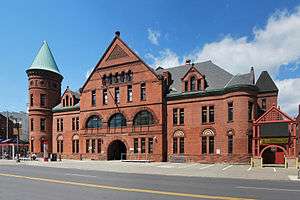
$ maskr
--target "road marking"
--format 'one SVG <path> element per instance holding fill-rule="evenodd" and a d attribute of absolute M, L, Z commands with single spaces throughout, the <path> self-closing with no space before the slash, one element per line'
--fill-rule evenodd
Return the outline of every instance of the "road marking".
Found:
<path fill-rule="evenodd" d="M 94 188 L 112 190 L 120 191 L 124 192 L 128 192 L 143 193 L 160 195 L 175 196 L 186 197 L 202 199 L 206 199 L 227 200 L 252 200 L 252 199 L 236 197 L 222 196 L 217 196 L 201 194 L 181 193 L 176 192 L 172 192 L 155 190 L 146 189 L 130 188 L 126 188 L 113 186 L 103 185 L 94 184 L 77 182 L 70 181 L 66 181 L 55 179 L 44 178 L 34 177 L 25 176 L 13 174 L 6 174 L 0 173 L 0 176 L 6 177 L 10 177 L 29 180 L 46 182 L 50 183 L 54 183 L 67 185 L 80 186 Z"/>
<path fill-rule="evenodd" d="M 300 181 L 300 179 L 298 179 L 298 176 L 288 175 L 289 179 L 293 181 Z"/>
<path fill-rule="evenodd" d="M 252 166 L 251 166 L 246 170 L 248 171 L 252 170 Z"/>
<path fill-rule="evenodd" d="M 222 169 L 223 171 L 232 167 L 234 165 L 230 165 L 226 167 L 225 167 Z"/>
<path fill-rule="evenodd" d="M 93 177 L 94 178 L 98 176 L 88 175 L 80 174 L 66 173 L 65 175 L 69 176 L 73 176 L 84 177 Z"/>
<path fill-rule="evenodd" d="M 300 192 L 300 190 L 292 189 L 276 188 L 265 188 L 255 187 L 251 187 L 239 186 L 235 188 L 243 189 L 247 189 L 262 190 L 276 191 L 280 191 L 293 192 Z"/>
<path fill-rule="evenodd" d="M 277 169 L 273 168 L 273 171 L 276 172 L 276 170 Z"/>
<path fill-rule="evenodd" d="M 200 170 L 204 169 L 209 168 L 215 165 L 216 164 L 212 164 L 207 166 L 205 166 L 198 169 Z"/>

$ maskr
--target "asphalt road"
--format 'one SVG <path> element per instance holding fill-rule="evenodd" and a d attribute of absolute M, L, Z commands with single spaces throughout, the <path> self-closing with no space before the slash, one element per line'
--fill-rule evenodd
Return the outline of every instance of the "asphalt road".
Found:
<path fill-rule="evenodd" d="M 97 171 L 90 171 L 71 169 L 64 169 L 28 166 L 22 165 L 15 166 L 9 165 L 0 165 L 0 200 L 48 200 L 52 199 L 67 200 L 76 200 L 105 199 L 109 200 L 160 199 L 232 199 L 236 198 L 247 199 L 276 199 L 280 200 L 285 199 L 300 199 L 300 182 L 282 181 L 272 181 L 229 179 L 184 177 L 171 176 L 149 175 L 127 174 Z"/>

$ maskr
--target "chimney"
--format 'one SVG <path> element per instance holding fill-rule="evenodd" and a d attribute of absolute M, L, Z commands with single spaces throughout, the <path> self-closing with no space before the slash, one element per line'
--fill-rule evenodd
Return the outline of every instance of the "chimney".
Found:
<path fill-rule="evenodd" d="M 298 106 L 298 112 L 300 116 L 300 103 Z"/>
<path fill-rule="evenodd" d="M 115 34 L 115 36 L 120 37 L 120 31 L 116 31 Z"/>
<path fill-rule="evenodd" d="M 186 65 L 189 65 L 191 62 L 190 58 L 189 60 L 188 58 L 185 62 Z"/>

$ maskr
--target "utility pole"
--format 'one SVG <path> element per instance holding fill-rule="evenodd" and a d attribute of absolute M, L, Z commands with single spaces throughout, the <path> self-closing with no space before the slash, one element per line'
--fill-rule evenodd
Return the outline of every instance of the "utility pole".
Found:
<path fill-rule="evenodd" d="M 8 111 L 6 111 L 6 139 L 10 139 L 7 137 L 9 137 L 8 130 L 9 132 L 8 124 L 9 120 L 8 119 Z"/>

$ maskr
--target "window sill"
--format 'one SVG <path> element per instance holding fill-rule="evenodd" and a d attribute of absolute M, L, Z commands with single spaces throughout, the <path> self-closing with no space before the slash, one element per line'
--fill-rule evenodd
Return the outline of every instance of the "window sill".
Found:
<path fill-rule="evenodd" d="M 214 122 L 206 122 L 202 123 L 202 125 L 212 125 L 216 123 Z"/>
<path fill-rule="evenodd" d="M 227 121 L 227 123 L 233 123 L 235 121 L 231 120 L 233 121 Z"/>

